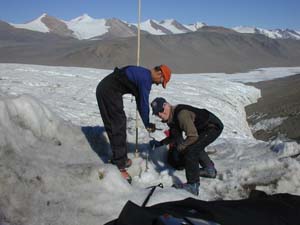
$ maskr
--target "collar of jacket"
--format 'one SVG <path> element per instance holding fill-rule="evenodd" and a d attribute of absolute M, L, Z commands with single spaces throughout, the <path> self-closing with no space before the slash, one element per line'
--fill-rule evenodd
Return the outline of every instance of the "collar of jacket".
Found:
<path fill-rule="evenodd" d="M 173 119 L 176 106 L 171 105 L 170 111 L 170 115 L 167 121 L 167 124 L 169 124 L 173 123 Z"/>

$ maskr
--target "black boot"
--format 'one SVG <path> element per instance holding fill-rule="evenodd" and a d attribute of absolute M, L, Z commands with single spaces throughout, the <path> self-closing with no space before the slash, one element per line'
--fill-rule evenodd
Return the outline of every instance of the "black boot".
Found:
<path fill-rule="evenodd" d="M 217 174 L 217 170 L 213 167 L 211 168 L 205 167 L 207 168 L 200 168 L 199 175 L 200 177 L 211 178 L 216 178 Z"/>
<path fill-rule="evenodd" d="M 183 189 L 197 196 L 199 195 L 199 189 L 200 183 L 198 182 L 196 183 L 186 183 L 178 184 L 174 184 L 171 186 L 177 189 Z"/>
<path fill-rule="evenodd" d="M 128 158 L 127 157 L 125 164 L 125 168 L 129 168 L 132 164 L 132 160 Z M 109 161 L 109 162 L 115 165 L 116 165 L 116 162 L 112 159 L 110 160 Z"/>

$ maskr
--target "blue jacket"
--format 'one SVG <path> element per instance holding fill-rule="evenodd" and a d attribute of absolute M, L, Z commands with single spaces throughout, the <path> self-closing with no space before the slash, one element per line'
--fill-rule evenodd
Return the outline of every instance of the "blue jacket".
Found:
<path fill-rule="evenodd" d="M 130 81 L 134 83 L 138 89 L 139 97 L 138 107 L 140 115 L 145 126 L 146 127 L 148 127 L 149 123 L 149 95 L 151 90 L 152 84 L 151 70 L 142 67 L 136 66 L 129 66 L 125 68 L 125 71 L 126 75 Z"/>

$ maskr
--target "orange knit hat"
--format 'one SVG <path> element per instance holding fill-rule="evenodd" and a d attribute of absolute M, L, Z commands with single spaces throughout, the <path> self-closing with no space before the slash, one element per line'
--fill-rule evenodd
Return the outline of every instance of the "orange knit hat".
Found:
<path fill-rule="evenodd" d="M 171 72 L 170 68 L 166 65 L 162 64 L 164 65 L 160 65 L 160 68 L 162 72 L 162 74 L 164 78 L 163 85 L 162 83 L 163 88 L 166 88 L 166 85 L 169 81 L 171 77 Z"/>

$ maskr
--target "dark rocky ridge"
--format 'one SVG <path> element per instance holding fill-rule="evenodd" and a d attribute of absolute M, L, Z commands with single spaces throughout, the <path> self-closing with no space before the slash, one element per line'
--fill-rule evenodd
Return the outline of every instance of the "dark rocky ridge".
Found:
<path fill-rule="evenodd" d="M 253 125 L 262 120 L 281 117 L 286 117 L 282 124 L 276 127 L 269 131 L 263 130 L 259 130 L 254 133 L 254 136 L 258 139 L 266 141 L 277 138 L 279 134 L 289 139 L 300 141 L 300 81 L 300 74 L 296 75 L 272 80 L 268 81 L 264 81 L 255 83 L 250 83 L 248 84 L 256 87 L 261 90 L 262 98 L 259 99 L 257 103 L 250 105 L 246 107 L 246 111 L 248 118 L 248 122 Z M 258 118 L 258 115 L 266 115 L 261 118 Z"/>

